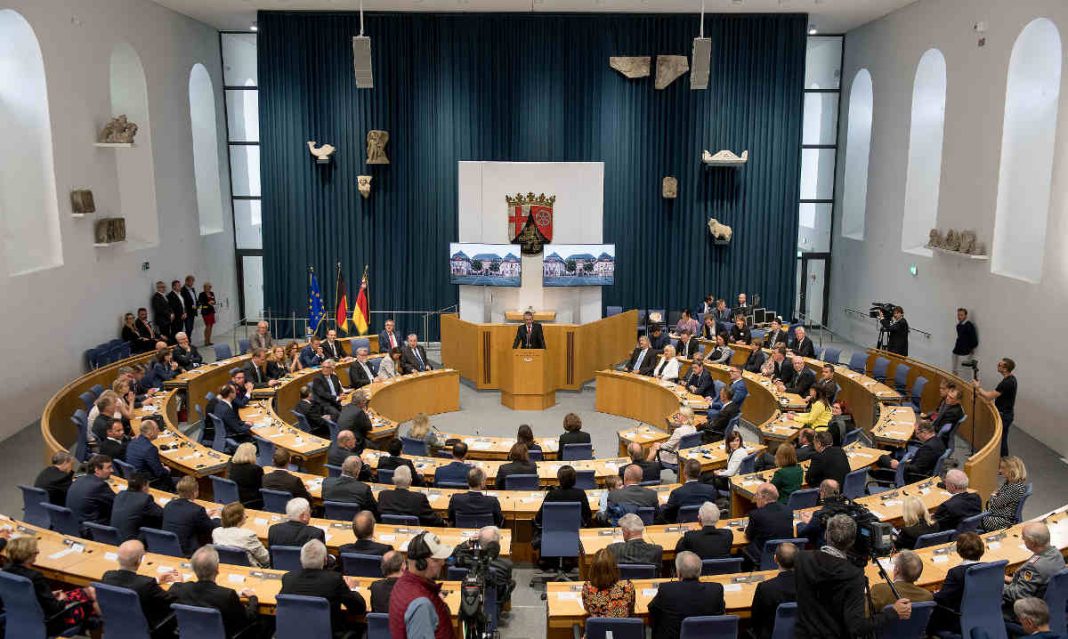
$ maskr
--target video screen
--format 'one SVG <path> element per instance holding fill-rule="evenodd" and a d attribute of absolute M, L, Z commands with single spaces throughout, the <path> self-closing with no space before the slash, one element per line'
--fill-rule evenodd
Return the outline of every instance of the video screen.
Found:
<path fill-rule="evenodd" d="M 450 243 L 449 250 L 450 283 L 461 285 L 516 287 L 521 286 L 521 263 L 518 246 L 505 244 Z"/>
<path fill-rule="evenodd" d="M 605 286 L 614 284 L 615 245 L 607 244 L 570 245 L 550 244 L 545 246 L 543 260 L 543 287 Z"/>

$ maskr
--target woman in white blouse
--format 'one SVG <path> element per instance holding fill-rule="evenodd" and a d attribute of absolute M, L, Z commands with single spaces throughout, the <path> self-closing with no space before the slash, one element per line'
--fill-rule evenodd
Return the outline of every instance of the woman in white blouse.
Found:
<path fill-rule="evenodd" d="M 239 502 L 233 502 L 224 507 L 221 514 L 221 527 L 215 528 L 212 532 L 212 540 L 215 545 L 227 546 L 241 549 L 246 551 L 251 567 L 270 567 L 270 557 L 267 550 L 253 531 L 242 527 L 247 518 L 243 505 Z"/>
<path fill-rule="evenodd" d="M 653 372 L 653 376 L 664 381 L 676 382 L 679 376 L 680 363 L 677 357 L 675 348 L 670 344 L 664 347 L 662 355 Z"/>
<path fill-rule="evenodd" d="M 724 443 L 725 449 L 728 455 L 728 459 L 726 467 L 722 469 L 714 471 L 715 476 L 714 481 L 716 488 L 721 491 L 730 491 L 730 477 L 738 474 L 743 460 L 748 454 L 744 447 L 744 442 L 740 433 L 735 429 L 726 437 Z"/>
<path fill-rule="evenodd" d="M 681 439 L 686 436 L 697 432 L 694 422 L 694 411 L 688 406 L 681 406 L 678 412 L 679 422 L 668 440 L 662 443 L 654 443 L 649 454 L 649 460 L 673 465 L 678 464 L 677 452 Z"/>
<path fill-rule="evenodd" d="M 383 380 L 399 376 L 401 352 L 399 348 L 393 348 L 385 357 L 380 359 L 378 372 L 375 380 Z"/>

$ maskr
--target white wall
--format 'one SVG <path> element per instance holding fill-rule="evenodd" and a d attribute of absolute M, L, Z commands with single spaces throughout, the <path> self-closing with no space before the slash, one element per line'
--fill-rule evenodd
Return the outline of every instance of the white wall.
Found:
<path fill-rule="evenodd" d="M 551 163 L 459 162 L 458 242 L 476 242 L 507 245 L 511 240 L 505 196 L 531 192 L 558 196 L 554 206 L 552 244 L 598 244 L 602 242 L 604 163 Z M 543 254 L 532 256 L 522 255 L 522 279 L 520 288 L 460 286 L 460 317 L 475 322 L 503 322 L 505 310 L 519 310 L 529 308 L 555 310 L 560 323 L 587 323 L 601 318 L 601 287 L 542 288 L 542 262 Z M 550 243 L 544 250 L 552 251 Z"/>
<path fill-rule="evenodd" d="M 913 334 L 909 354 L 949 368 L 957 305 L 969 308 L 979 330 L 981 370 L 987 387 L 994 385 L 996 358 L 1006 355 L 1016 360 L 1020 386 L 1015 423 L 1063 454 L 1068 454 L 1068 440 L 1063 427 L 1063 385 L 1068 369 L 1063 338 L 1051 338 L 1051 323 L 1068 316 L 1068 252 L 1062 248 L 1068 229 L 1068 136 L 1061 125 L 1055 144 L 1052 203 L 1045 241 L 1046 256 L 1041 281 L 1032 283 L 991 273 L 990 262 L 970 261 L 938 254 L 927 258 L 901 252 L 901 242 L 912 84 L 919 58 L 928 48 L 936 47 L 946 56 L 947 96 L 938 224 L 941 228 L 973 228 L 990 250 L 993 235 L 1007 72 L 1012 45 L 1024 26 L 1040 15 L 1054 20 L 1063 40 L 1068 32 L 1068 4 L 1061 0 L 923 0 L 846 34 L 843 99 L 848 102 L 848 83 L 860 68 L 870 69 L 874 87 L 874 117 L 864 242 L 841 237 L 841 210 L 836 208 L 830 322 L 833 329 L 864 344 L 875 343 L 871 323 L 848 318 L 843 308 L 866 309 L 874 299 L 902 304 L 911 325 L 933 333 L 930 341 Z M 987 23 L 986 45 L 978 48 L 974 23 Z M 1061 121 L 1068 115 L 1068 90 L 1059 92 Z M 916 278 L 907 273 L 911 263 L 919 268 Z M 842 118 L 841 140 L 849 123 Z"/>
<path fill-rule="evenodd" d="M 5 337 L 4 366 L 0 368 L 0 403 L 6 418 L 0 422 L 0 437 L 6 437 L 39 417 L 48 398 L 63 384 L 83 373 L 83 350 L 118 336 L 122 312 L 148 304 L 152 282 L 195 274 L 200 282 L 212 280 L 221 306 L 218 322 L 224 326 L 237 315 L 233 249 L 232 222 L 225 214 L 225 231 L 202 237 L 199 232 L 188 93 L 190 69 L 198 62 L 206 67 L 216 88 L 218 130 L 224 131 L 218 34 L 214 29 L 145 0 L 47 0 L 0 0 L 0 8 L 17 10 L 30 24 L 40 42 L 47 80 L 62 247 L 62 266 L 10 277 L 0 273 L 0 333 Z M 122 151 L 93 148 L 97 129 L 111 114 L 109 67 L 113 47 L 125 41 L 136 50 L 144 69 L 152 129 L 156 203 L 158 207 L 159 245 L 143 249 L 93 247 L 93 216 L 74 220 L 70 215 L 69 192 L 72 188 L 92 188 L 99 216 L 122 212 L 114 159 L 105 155 Z M 225 147 L 218 148 L 220 166 L 226 167 Z M 223 175 L 223 190 L 229 189 L 228 177 Z M 142 272 L 142 263 L 148 261 L 151 268 Z"/>

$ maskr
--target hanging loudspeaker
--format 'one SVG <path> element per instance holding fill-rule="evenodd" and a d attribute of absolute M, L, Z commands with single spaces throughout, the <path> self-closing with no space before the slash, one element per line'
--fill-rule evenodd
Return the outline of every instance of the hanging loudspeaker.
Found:
<path fill-rule="evenodd" d="M 373 88 L 373 81 L 371 63 L 371 41 L 370 37 L 364 36 L 354 36 L 352 41 L 353 45 L 354 69 L 357 88 Z"/>
<path fill-rule="evenodd" d="M 693 40 L 692 58 L 690 68 L 691 90 L 702 90 L 708 88 L 710 72 L 711 38 L 698 37 Z"/>

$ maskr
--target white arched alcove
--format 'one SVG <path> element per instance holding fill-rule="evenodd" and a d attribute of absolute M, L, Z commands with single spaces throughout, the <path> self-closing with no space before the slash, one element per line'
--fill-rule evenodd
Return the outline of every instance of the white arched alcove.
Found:
<path fill-rule="evenodd" d="M 1031 22 L 1022 30 L 1012 49 L 1007 79 L 993 244 L 992 269 L 995 273 L 1038 283 L 1042 274 L 1050 200 L 1062 65 L 1062 44 L 1057 27 L 1047 18 L 1039 18 Z"/>
<path fill-rule="evenodd" d="M 915 73 L 911 110 L 911 118 L 902 233 L 902 251 L 931 256 L 931 249 L 924 248 L 929 238 L 929 231 L 937 225 L 945 115 L 947 81 L 944 55 L 937 49 L 929 49 L 921 57 Z"/>
<path fill-rule="evenodd" d="M 873 87 L 871 75 L 867 69 L 860 69 L 854 77 L 850 92 L 847 125 L 845 167 L 842 203 L 842 236 L 858 240 L 864 240 L 870 147 L 873 123 Z"/>
<path fill-rule="evenodd" d="M 9 276 L 62 265 L 63 261 L 46 79 L 42 53 L 33 29 L 20 14 L 12 10 L 0 10 L 0 232 L 2 236 L 4 262 Z"/>
<path fill-rule="evenodd" d="M 147 88 L 144 70 L 137 52 L 128 43 L 119 43 L 113 48 L 110 60 L 110 91 L 112 116 L 124 115 L 138 126 L 134 147 L 116 149 L 109 152 L 114 153 L 120 197 L 120 210 L 115 212 L 126 219 L 127 240 L 132 249 L 158 245 L 159 229 L 151 129 Z"/>
<path fill-rule="evenodd" d="M 223 208 L 218 159 L 219 145 L 217 126 L 215 96 L 210 76 L 202 64 L 197 63 L 192 68 L 189 79 L 189 99 L 195 181 L 198 207 L 200 234 L 205 235 L 223 231 Z"/>

